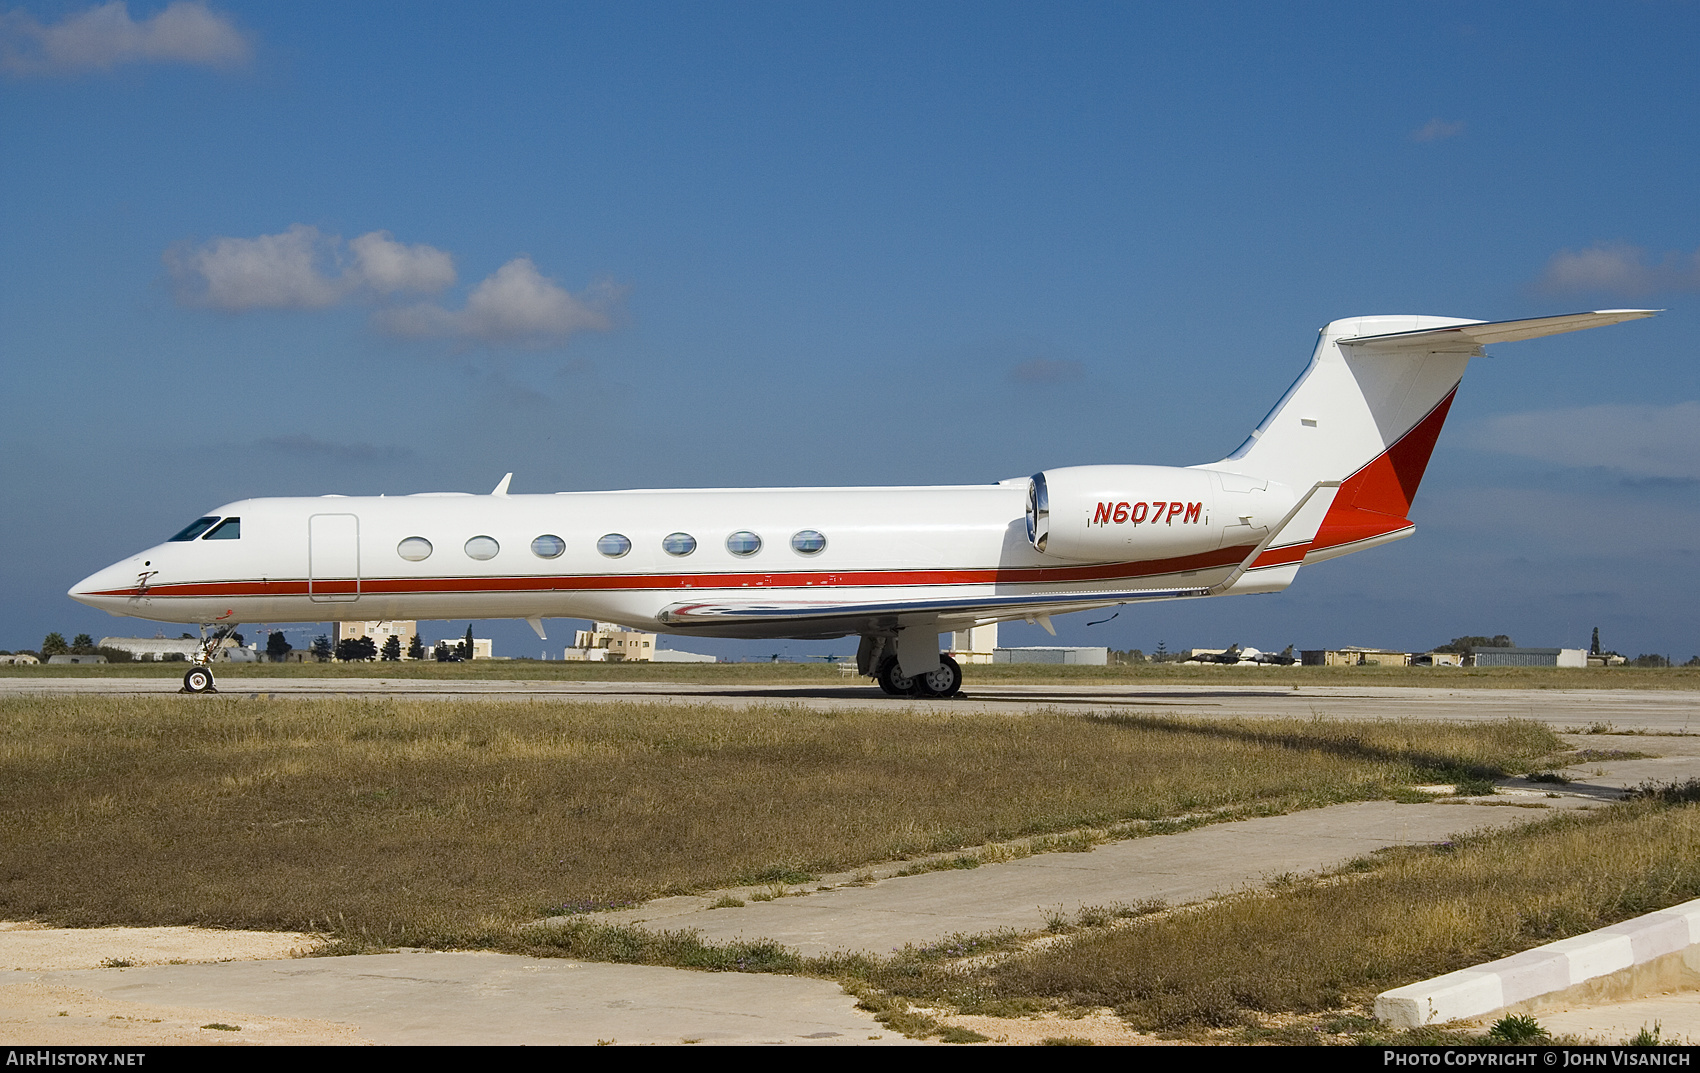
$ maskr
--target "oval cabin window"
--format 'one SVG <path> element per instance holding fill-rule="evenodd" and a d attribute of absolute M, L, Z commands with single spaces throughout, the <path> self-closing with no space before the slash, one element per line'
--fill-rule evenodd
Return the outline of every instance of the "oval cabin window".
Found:
<path fill-rule="evenodd" d="M 531 548 L 533 554 L 540 558 L 547 559 L 556 558 L 563 554 L 566 549 L 566 542 L 558 536 L 549 534 L 539 536 L 532 541 Z"/>
<path fill-rule="evenodd" d="M 727 538 L 726 545 L 727 549 L 736 556 L 745 557 L 753 555 L 759 551 L 762 545 L 761 538 L 752 532 L 746 531 L 740 531 L 732 534 Z"/>
<path fill-rule="evenodd" d="M 405 560 L 416 562 L 425 560 L 432 554 L 433 546 L 428 540 L 422 537 L 415 536 L 404 539 L 398 544 L 397 549 L 399 556 Z"/>
<path fill-rule="evenodd" d="M 469 539 L 464 546 L 465 553 L 472 559 L 483 561 L 492 559 L 500 552 L 499 543 L 492 537 L 481 535 Z"/>

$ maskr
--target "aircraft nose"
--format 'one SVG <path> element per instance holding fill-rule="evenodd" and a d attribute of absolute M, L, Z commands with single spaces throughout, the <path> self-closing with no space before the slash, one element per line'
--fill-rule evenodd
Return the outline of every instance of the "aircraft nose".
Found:
<path fill-rule="evenodd" d="M 136 589 L 136 571 L 130 562 L 120 562 L 107 567 L 88 576 L 71 587 L 67 594 L 73 599 L 90 606 L 106 609 L 116 603 L 120 603 Z"/>

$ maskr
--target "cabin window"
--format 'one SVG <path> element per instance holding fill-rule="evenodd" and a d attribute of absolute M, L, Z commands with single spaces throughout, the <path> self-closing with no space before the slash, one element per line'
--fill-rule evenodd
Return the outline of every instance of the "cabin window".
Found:
<path fill-rule="evenodd" d="M 397 554 L 405 560 L 416 562 L 424 560 L 432 554 L 433 546 L 426 538 L 415 536 L 403 539 L 397 546 Z"/>
<path fill-rule="evenodd" d="M 199 518 L 169 540 L 174 541 L 190 541 L 199 537 L 220 520 L 217 516 Z"/>
<path fill-rule="evenodd" d="M 791 545 L 797 553 L 807 555 L 814 555 L 823 550 L 826 545 L 826 538 L 820 532 L 812 530 L 804 530 L 796 533 L 791 539 Z"/>
<path fill-rule="evenodd" d="M 499 543 L 492 537 L 485 535 L 471 537 L 464 545 L 465 553 L 472 559 L 483 561 L 494 558 L 498 553 L 500 549 Z"/>
<path fill-rule="evenodd" d="M 227 517 L 201 539 L 208 540 L 232 540 L 240 538 L 240 517 Z"/>
<path fill-rule="evenodd" d="M 697 540 L 689 534 L 681 532 L 675 532 L 663 538 L 662 545 L 665 552 L 674 556 L 685 556 L 691 554 L 697 548 Z"/>
<path fill-rule="evenodd" d="M 631 549 L 631 541 L 625 536 L 616 532 L 602 536 L 597 542 L 597 550 L 605 556 L 612 558 L 624 557 Z"/>
<path fill-rule="evenodd" d="M 732 534 L 727 538 L 726 547 L 732 554 L 742 557 L 746 557 L 756 554 L 760 549 L 762 544 L 760 536 L 749 531 L 739 531 Z"/>
<path fill-rule="evenodd" d="M 531 544 L 531 550 L 537 557 L 545 559 L 554 559 L 563 554 L 566 549 L 566 542 L 557 535 L 547 534 L 536 537 Z"/>

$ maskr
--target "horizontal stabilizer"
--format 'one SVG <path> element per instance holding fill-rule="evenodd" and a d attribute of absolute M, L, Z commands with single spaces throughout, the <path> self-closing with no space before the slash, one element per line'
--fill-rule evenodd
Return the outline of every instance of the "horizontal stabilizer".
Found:
<path fill-rule="evenodd" d="M 1524 340 L 1615 324 L 1653 316 L 1659 310 L 1604 310 L 1499 322 L 1476 322 L 1422 330 L 1339 339 L 1338 344 L 1373 352 L 1421 351 L 1426 352 L 1458 351 L 1469 352 L 1489 344 Z"/>

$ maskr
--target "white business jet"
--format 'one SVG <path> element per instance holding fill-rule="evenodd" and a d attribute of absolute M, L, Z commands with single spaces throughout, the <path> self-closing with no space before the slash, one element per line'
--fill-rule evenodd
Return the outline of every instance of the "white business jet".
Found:
<path fill-rule="evenodd" d="M 1051 615 L 1140 602 L 1282 591 L 1303 566 L 1410 536 L 1409 508 L 1468 361 L 1486 346 L 1651 317 L 1651 310 L 1611 310 L 1492 323 L 1425 316 L 1370 316 L 1333 321 L 1323 329 L 1309 366 L 1238 449 L 1220 461 L 1188 468 L 1105 464 L 1057 469 L 981 486 L 651 490 L 510 495 L 506 476 L 491 494 L 427 493 L 397 497 L 261 498 L 219 506 L 167 541 L 88 576 L 69 591 L 73 598 L 113 614 L 200 625 L 204 643 L 183 681 L 191 693 L 213 689 L 210 658 L 238 622 L 524 618 L 544 637 L 543 618 L 606 620 L 652 631 L 720 637 L 820 639 L 859 635 L 858 668 L 889 693 L 946 697 L 960 691 L 962 669 L 939 649 L 940 633 L 1021 618 L 1052 631 Z"/>

